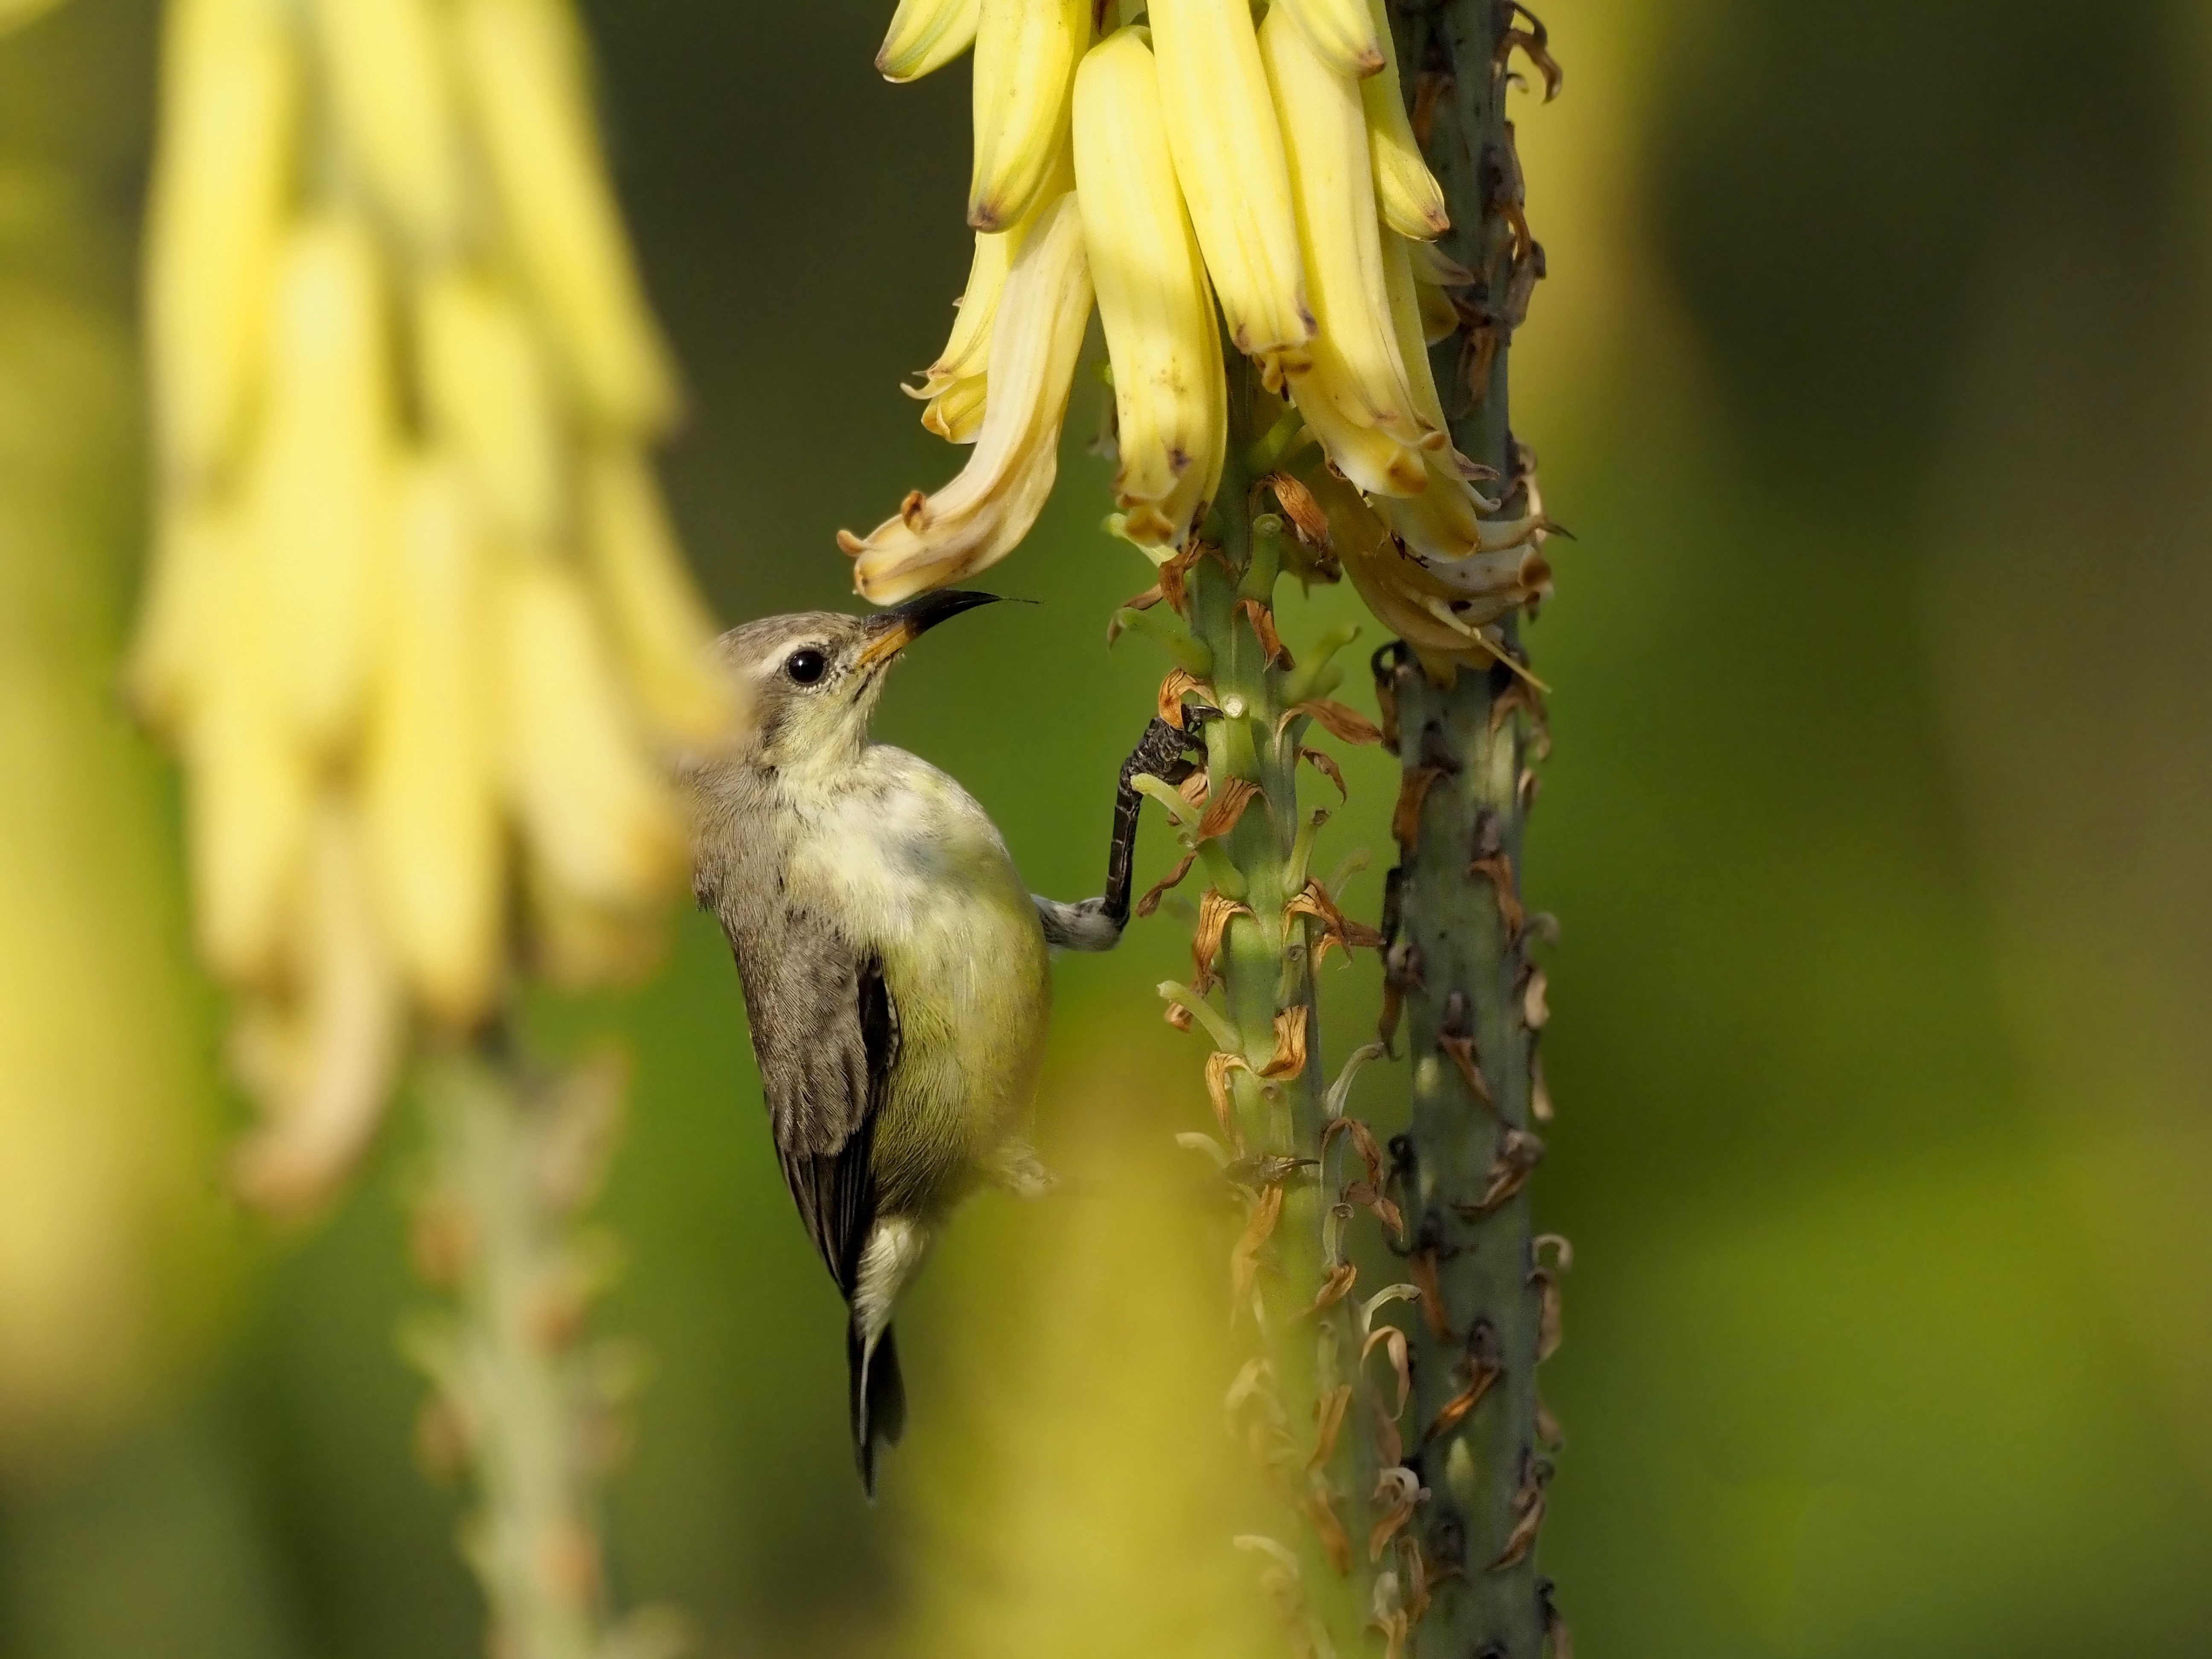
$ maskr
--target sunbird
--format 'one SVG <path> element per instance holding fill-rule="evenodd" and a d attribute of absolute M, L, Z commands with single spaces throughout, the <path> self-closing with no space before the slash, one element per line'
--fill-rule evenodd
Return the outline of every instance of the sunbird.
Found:
<path fill-rule="evenodd" d="M 1116 945 L 1127 921 L 1141 773 L 1178 782 L 1194 769 L 1184 752 L 1195 738 L 1157 718 L 1121 770 L 1104 895 L 1071 904 L 1030 895 L 983 808 L 954 779 L 911 753 L 870 739 L 869 721 L 893 662 L 924 631 L 998 596 L 943 590 L 872 617 L 811 611 L 752 622 L 721 637 L 720 658 L 750 695 L 753 722 L 727 751 L 687 771 L 696 805 L 695 892 L 719 919 L 735 957 L 776 1152 L 801 1218 L 848 1306 L 849 1425 L 862 1486 L 873 1497 L 878 1447 L 899 1440 L 907 1408 L 891 1323 L 895 1303 L 952 1210 L 972 1191 L 991 1185 L 1035 1195 L 1051 1180 L 1024 1137 L 1046 1045 L 1050 1002 L 1048 948 L 1101 951 Z"/>

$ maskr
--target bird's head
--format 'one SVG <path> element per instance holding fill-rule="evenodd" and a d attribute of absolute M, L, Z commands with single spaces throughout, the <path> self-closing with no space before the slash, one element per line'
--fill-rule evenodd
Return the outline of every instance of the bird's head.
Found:
<path fill-rule="evenodd" d="M 738 746 L 738 756 L 750 764 L 783 770 L 805 770 L 851 760 L 866 744 L 868 723 L 889 669 L 908 643 L 944 620 L 996 600 L 999 596 L 975 592 L 944 591 L 927 593 L 886 611 L 860 617 L 833 612 L 805 612 L 761 619 L 728 632 L 719 645 L 725 661 L 750 694 L 753 727 Z"/>

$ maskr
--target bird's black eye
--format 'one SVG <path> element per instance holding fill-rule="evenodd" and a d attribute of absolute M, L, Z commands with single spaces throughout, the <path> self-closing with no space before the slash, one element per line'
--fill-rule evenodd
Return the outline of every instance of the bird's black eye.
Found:
<path fill-rule="evenodd" d="M 805 647 L 793 653 L 784 663 L 784 672 L 792 681 L 801 685 L 811 685 L 821 680 L 827 669 L 827 659 L 822 652 L 811 647 Z"/>

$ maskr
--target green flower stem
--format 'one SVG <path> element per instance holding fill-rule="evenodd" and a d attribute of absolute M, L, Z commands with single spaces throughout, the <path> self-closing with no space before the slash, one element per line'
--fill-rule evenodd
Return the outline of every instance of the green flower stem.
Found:
<path fill-rule="evenodd" d="M 1526 1172 L 1542 1152 L 1531 1121 L 1536 1101 L 1531 981 L 1517 891 L 1528 798 L 1522 779 L 1540 738 L 1535 705 L 1506 669 L 1461 672 L 1449 688 L 1434 685 L 1401 647 L 1389 664 L 1378 658 L 1379 691 L 1395 702 L 1400 754 L 1407 778 L 1428 784 L 1415 835 L 1393 880 L 1399 925 L 1388 969 L 1403 1005 L 1402 1041 L 1412 1062 L 1410 1223 L 1419 1269 L 1440 1293 L 1440 1303 L 1411 1321 L 1419 1427 L 1407 1435 L 1431 1493 L 1418 1523 L 1435 1601 L 1413 1633 L 1416 1656 L 1540 1659 L 1553 1624 L 1550 1583 L 1539 1575 L 1535 1542 L 1552 1466 L 1535 1382 L 1547 1285 L 1534 1256 Z M 1516 248 L 1498 185 L 1519 177 L 1496 51 L 1514 13 L 1490 0 L 1445 0 L 1431 8 L 1394 7 L 1401 64 L 1413 70 L 1448 75 L 1427 150 L 1454 221 L 1443 250 L 1482 277 L 1464 292 L 1494 345 L 1479 393 L 1468 385 L 1473 344 L 1463 331 L 1436 347 L 1433 363 L 1459 449 L 1498 471 L 1505 514 L 1519 513 L 1526 494 L 1508 417 L 1508 343 L 1541 252 Z"/>
<path fill-rule="evenodd" d="M 616 1442 L 617 1412 L 628 1370 L 617 1349 L 584 1340 L 587 1307 L 611 1275 L 613 1252 L 604 1238 L 577 1231 L 576 1218 L 595 1193 L 620 1119 L 619 1068 L 601 1065 L 556 1080 L 525 1079 L 511 1057 L 449 1053 L 428 1062 L 422 1091 L 427 1125 L 428 1176 L 416 1207 L 416 1256 L 425 1278 L 451 1296 L 448 1311 L 418 1322 L 406 1344 L 434 1386 L 419 1437 L 430 1462 L 464 1474 L 475 1500 L 460 1541 L 488 1602 L 491 1651 L 516 1659 L 640 1659 L 675 1651 L 677 1633 L 667 1614 L 649 1610 L 617 1622 L 611 1613 L 599 1530 L 599 1488 Z"/>
<path fill-rule="evenodd" d="M 1243 1062 L 1227 1079 L 1246 1160 L 1298 1159 L 1287 1177 L 1255 1176 L 1254 1208 L 1265 1202 L 1269 1181 L 1279 1179 L 1281 1216 L 1258 1254 L 1259 1334 L 1270 1384 L 1262 1397 L 1280 1416 L 1267 1462 L 1286 1506 L 1272 1534 L 1297 1557 L 1297 1588 L 1283 1587 L 1286 1613 L 1342 1656 L 1363 1651 L 1373 1585 L 1366 1545 L 1374 1479 L 1370 1407 L 1363 1393 L 1353 1400 L 1328 1456 L 1315 1460 L 1325 1403 L 1340 1386 L 1355 1382 L 1358 1356 L 1348 1301 L 1314 1312 L 1334 1253 L 1326 1241 L 1344 1226 L 1337 1205 L 1342 1146 L 1322 1147 L 1326 1083 L 1309 956 L 1310 921 L 1285 912 L 1304 885 L 1310 829 L 1297 797 L 1299 717 L 1278 736 L 1290 686 L 1304 683 L 1268 657 L 1246 605 L 1273 605 L 1279 524 L 1254 526 L 1251 450 L 1249 372 L 1241 358 L 1231 357 L 1230 461 L 1206 528 L 1221 551 L 1199 558 L 1188 574 L 1189 632 L 1210 654 L 1212 696 L 1224 715 L 1205 726 L 1212 799 L 1243 779 L 1261 791 L 1228 834 L 1202 844 L 1200 866 L 1218 890 L 1249 908 L 1229 922 L 1215 965 L 1222 979 L 1220 1048 Z M 1263 1077 L 1277 1056 L 1282 1015 L 1304 1013 L 1305 1066 L 1293 1076 Z"/>

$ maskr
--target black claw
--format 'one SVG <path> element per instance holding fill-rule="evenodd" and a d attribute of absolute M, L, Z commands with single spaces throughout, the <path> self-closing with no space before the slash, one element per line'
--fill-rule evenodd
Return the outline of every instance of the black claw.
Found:
<path fill-rule="evenodd" d="M 1197 728 L 1206 719 L 1220 717 L 1220 711 L 1203 704 L 1191 704 L 1182 710 L 1190 728 L 1179 727 L 1156 715 L 1121 767 L 1118 781 L 1103 910 L 1119 929 L 1126 927 L 1130 915 L 1134 853 L 1143 799 L 1133 781 L 1140 775 L 1156 776 L 1172 786 L 1180 784 L 1198 770 L 1199 762 L 1189 757 L 1193 750 L 1203 754 L 1203 738 Z"/>

